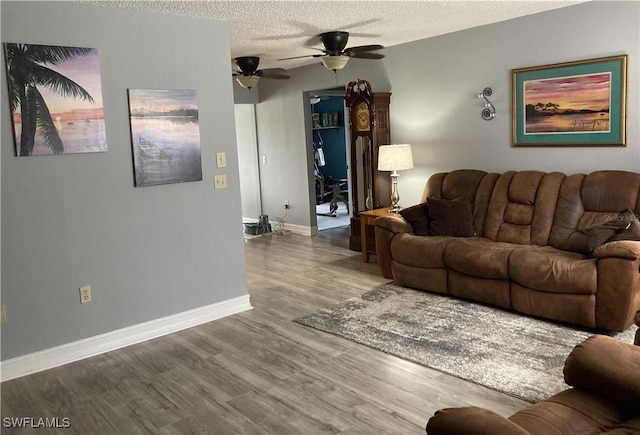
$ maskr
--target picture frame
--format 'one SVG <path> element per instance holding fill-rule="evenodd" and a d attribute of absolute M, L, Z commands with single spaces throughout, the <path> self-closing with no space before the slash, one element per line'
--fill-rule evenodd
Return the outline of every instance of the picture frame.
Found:
<path fill-rule="evenodd" d="M 134 173 L 134 187 L 140 187 L 197 181 L 202 181 L 202 167 L 197 92 L 193 89 L 128 89 L 128 94 Z"/>
<path fill-rule="evenodd" d="M 15 156 L 32 156 L 106 152 L 107 148 L 99 56 L 96 48 L 3 42 L 14 143 Z"/>
<path fill-rule="evenodd" d="M 517 147 L 614 146 L 626 146 L 626 125 L 627 55 L 614 56 L 516 69 L 512 69 L 512 146 Z"/>

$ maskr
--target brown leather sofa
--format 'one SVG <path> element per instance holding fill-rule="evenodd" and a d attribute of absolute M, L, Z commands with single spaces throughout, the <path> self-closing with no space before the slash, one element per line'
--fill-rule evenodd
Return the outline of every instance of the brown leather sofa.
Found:
<path fill-rule="evenodd" d="M 399 216 L 377 218 L 375 230 L 378 259 L 383 276 L 393 279 L 398 285 L 480 301 L 527 314 L 606 330 L 624 331 L 633 323 L 636 312 L 640 310 L 640 242 L 613 238 L 590 252 L 596 232 L 610 224 L 619 224 L 624 210 L 635 220 L 631 229 L 640 230 L 636 216 L 640 210 L 640 174 L 621 171 L 600 171 L 589 174 L 566 175 L 558 172 L 523 171 L 498 174 L 475 170 L 459 170 L 435 174 L 427 181 L 423 197 L 444 200 L 466 199 L 470 205 L 471 237 L 425 234 L 424 225 L 433 229 L 434 220 L 426 206 L 426 222 L 409 222 Z"/>
<path fill-rule="evenodd" d="M 426 430 L 429 435 L 576 435 L 596 434 L 623 435 L 640 434 L 640 347 L 610 337 L 597 335 L 576 346 L 565 361 L 564 372 L 565 382 L 573 387 L 524 409 L 507 418 L 485 409 L 476 407 L 448 408 L 437 411 L 427 424 Z"/>

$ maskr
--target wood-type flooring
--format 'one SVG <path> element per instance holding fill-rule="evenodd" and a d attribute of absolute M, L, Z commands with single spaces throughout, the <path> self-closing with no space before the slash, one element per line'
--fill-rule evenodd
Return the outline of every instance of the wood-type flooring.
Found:
<path fill-rule="evenodd" d="M 291 322 L 298 316 L 363 293 L 387 281 L 380 275 L 374 255 L 369 263 L 362 263 L 360 253 L 348 250 L 348 227 L 322 231 L 319 236 L 273 235 L 245 240 L 248 287 L 254 309 L 193 328 L 46 371 L 3 383 L 1 387 L 2 434 L 209 434 L 213 435 L 240 434 L 308 435 L 319 434 L 424 434 L 425 421 L 441 407 L 474 405 L 486 407 L 506 416 L 527 405 L 520 400 L 334 336 Z M 17 430 L 4 427 L 10 417 L 58 418 L 61 426 L 68 421 L 69 428 Z"/>

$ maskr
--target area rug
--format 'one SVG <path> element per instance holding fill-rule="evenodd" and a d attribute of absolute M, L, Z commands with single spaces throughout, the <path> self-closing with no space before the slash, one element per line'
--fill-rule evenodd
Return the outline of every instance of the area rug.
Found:
<path fill-rule="evenodd" d="M 534 403 L 565 389 L 562 370 L 566 358 L 576 344 L 593 335 L 593 331 L 542 320 L 473 302 L 401 287 L 386 283 L 358 297 L 349 299 L 330 307 L 296 318 L 294 322 L 336 335 L 399 357 Z M 632 343 L 637 326 L 622 333 L 609 335 Z"/>

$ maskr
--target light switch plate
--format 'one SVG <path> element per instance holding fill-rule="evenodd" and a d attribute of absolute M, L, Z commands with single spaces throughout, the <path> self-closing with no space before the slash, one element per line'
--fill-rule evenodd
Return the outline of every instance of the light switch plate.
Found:
<path fill-rule="evenodd" d="M 226 167 L 226 153 L 224 152 L 217 152 L 216 155 L 216 160 L 217 166 L 218 168 L 222 168 Z"/>

